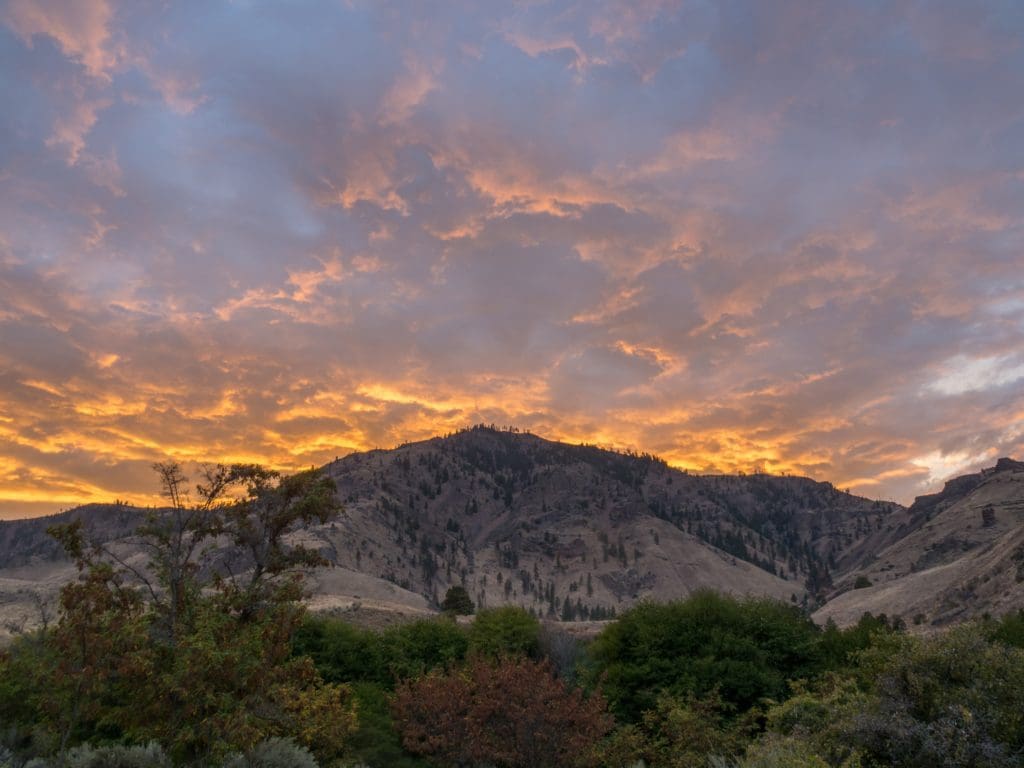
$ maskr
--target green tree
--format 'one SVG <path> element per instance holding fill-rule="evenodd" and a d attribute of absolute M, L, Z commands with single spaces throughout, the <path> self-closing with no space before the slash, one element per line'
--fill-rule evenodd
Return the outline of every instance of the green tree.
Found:
<path fill-rule="evenodd" d="M 36 741 L 36 749 L 58 749 L 81 740 L 111 738 L 136 742 L 158 741 L 178 763 L 202 763 L 232 750 L 247 751 L 267 737 L 291 735 L 322 756 L 337 757 L 355 723 L 349 693 L 345 686 L 323 683 L 310 659 L 291 657 L 291 639 L 303 616 L 301 569 L 322 562 L 317 553 L 284 544 L 285 536 L 298 525 L 327 520 L 338 511 L 331 480 L 310 472 L 286 478 L 250 464 L 211 468 L 196 489 L 199 502 L 191 503 L 185 490 L 186 479 L 177 464 L 156 465 L 171 509 L 154 512 L 136 534 L 150 555 L 145 567 L 124 561 L 112 549 L 87 543 L 81 522 L 52 529 L 80 570 L 80 578 L 62 590 L 60 620 L 44 637 L 51 662 L 37 674 L 42 691 L 36 716 L 48 729 Z M 230 542 L 235 559 L 213 561 L 214 536 Z"/>
<path fill-rule="evenodd" d="M 444 600 L 441 605 L 443 611 L 457 615 L 469 615 L 473 614 L 475 607 L 465 587 L 461 585 L 454 585 L 447 590 Z"/>
<path fill-rule="evenodd" d="M 396 682 L 425 674 L 433 670 L 448 668 L 463 661 L 466 657 L 469 649 L 469 640 L 466 630 L 449 617 L 416 621 L 390 628 L 381 633 L 380 641 L 391 682 Z"/>
<path fill-rule="evenodd" d="M 485 609 L 478 612 L 469 630 L 469 645 L 472 652 L 495 658 L 505 655 L 515 655 L 538 658 L 540 654 L 540 625 L 537 619 L 521 608 L 512 606 Z"/>
<path fill-rule="evenodd" d="M 818 628 L 795 607 L 767 599 L 741 600 L 711 592 L 699 592 L 684 601 L 665 604 L 646 603 L 636 606 L 606 628 L 591 645 L 588 678 L 595 685 L 599 680 L 614 712 L 630 722 L 639 722 L 644 711 L 654 708 L 662 692 L 683 700 L 689 695 L 703 697 L 717 690 L 724 702 L 742 713 L 764 698 L 785 699 L 789 680 L 813 676 L 819 668 Z"/>

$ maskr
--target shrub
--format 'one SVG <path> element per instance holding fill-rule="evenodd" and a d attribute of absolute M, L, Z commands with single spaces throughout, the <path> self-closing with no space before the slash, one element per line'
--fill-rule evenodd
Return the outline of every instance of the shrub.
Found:
<path fill-rule="evenodd" d="M 435 619 L 422 620 L 390 628 L 381 634 L 379 641 L 388 671 L 389 684 L 437 669 L 443 669 L 464 660 L 470 647 L 466 631 L 448 616 Z"/>
<path fill-rule="evenodd" d="M 850 718 L 847 730 L 850 742 L 876 761 L 904 768 L 983 766 L 990 768 L 1017 766 L 1024 749 L 1024 719 L 1021 708 L 1021 692 L 1024 688 L 1024 650 L 988 641 L 979 626 L 958 626 L 941 635 L 924 639 L 903 637 L 895 653 L 867 650 L 863 662 L 869 678 L 874 680 L 875 703 Z"/>
<path fill-rule="evenodd" d="M 402 684 L 396 690 L 392 711 L 406 749 L 444 765 L 486 764 L 501 768 L 564 768 L 594 763 L 593 748 L 612 725 L 600 694 L 586 698 L 579 689 L 570 689 L 553 675 L 550 665 L 521 658 L 506 658 L 494 663 L 477 655 L 466 669 L 428 676 Z"/>
<path fill-rule="evenodd" d="M 819 642 L 823 664 L 828 671 L 849 668 L 855 664 L 857 654 L 869 648 L 889 643 L 895 634 L 900 631 L 897 623 L 889 620 L 885 614 L 875 615 L 865 612 L 856 625 L 840 630 L 830 619 L 821 635 Z"/>
<path fill-rule="evenodd" d="M 795 607 L 765 599 L 740 600 L 710 592 L 699 592 L 684 601 L 665 604 L 640 604 L 605 629 L 591 645 L 588 678 L 594 685 L 600 680 L 614 712 L 631 722 L 638 722 L 643 712 L 654 708 L 662 692 L 683 700 L 689 695 L 704 697 L 716 689 L 724 702 L 743 712 L 764 698 L 781 699 L 788 693 L 788 680 L 809 677 L 820 668 L 819 629 Z"/>
<path fill-rule="evenodd" d="M 355 627 L 338 619 L 320 616 L 307 616 L 297 630 L 292 643 L 292 653 L 297 656 L 307 656 L 312 659 L 318 672 L 325 681 L 338 683 L 360 681 L 371 681 L 383 684 L 390 683 L 390 677 L 378 637 L 375 633 Z"/>
<path fill-rule="evenodd" d="M 25 768 L 171 768 L 172 763 L 157 743 L 151 743 L 145 746 L 117 746 L 95 747 L 86 744 L 71 749 L 59 757 L 48 760 L 36 759 L 29 762 Z"/>
<path fill-rule="evenodd" d="M 992 635 L 994 639 L 1005 644 L 1024 649 L 1024 609 L 1004 615 L 999 621 L 995 623 Z"/>
<path fill-rule="evenodd" d="M 524 656 L 536 659 L 540 654 L 540 625 L 537 619 L 521 608 L 512 606 L 495 608 L 482 610 L 478 612 L 469 630 L 469 646 L 471 651 L 493 658 L 508 655 Z"/>
<path fill-rule="evenodd" d="M 808 742 L 834 766 L 862 757 L 865 765 L 882 765 L 897 768 L 1008 768 L 1020 765 L 1020 755 L 1024 753 L 1024 718 L 1020 704 L 1020 691 L 1024 689 L 1024 650 L 988 641 L 981 626 L 961 626 L 936 636 L 923 639 L 897 635 L 861 653 L 857 679 L 828 678 L 813 691 L 802 691 L 767 714 L 769 729 Z"/>
<path fill-rule="evenodd" d="M 390 702 L 388 694 L 382 686 L 371 683 L 356 683 L 354 688 L 358 718 L 358 728 L 351 738 L 346 754 L 354 762 L 376 767 L 397 768 L 422 768 L 427 765 L 423 759 L 409 754 L 402 747 L 401 738 L 394 726 L 390 710 Z"/>
<path fill-rule="evenodd" d="M 286 738 L 272 738 L 261 742 L 246 754 L 237 754 L 230 757 L 223 763 L 223 768 L 318 768 L 317 763 L 312 754 L 305 748 Z"/>
<path fill-rule="evenodd" d="M 745 756 L 735 763 L 735 768 L 830 768 L 829 762 L 814 752 L 811 746 L 800 740 L 770 735 L 750 746 Z M 854 764 L 844 763 L 852 768 Z"/>
<path fill-rule="evenodd" d="M 436 668 L 444 668 L 465 658 L 469 645 L 466 631 L 449 618 L 422 620 L 390 628 L 379 633 L 355 627 L 337 619 L 325 617 L 314 617 L 306 620 L 297 632 L 293 645 L 293 654 L 311 658 L 321 676 L 329 682 L 370 682 L 390 688 L 396 681 L 419 675 Z"/>
<path fill-rule="evenodd" d="M 638 762 L 660 768 L 688 768 L 706 765 L 709 757 L 731 758 L 742 753 L 756 727 L 751 719 L 737 721 L 729 718 L 729 709 L 716 694 L 700 699 L 690 697 L 684 700 L 677 700 L 665 695 L 659 698 L 654 709 L 644 712 L 640 723 L 627 725 L 619 729 L 601 746 L 601 765 L 605 768 L 617 768 Z"/>

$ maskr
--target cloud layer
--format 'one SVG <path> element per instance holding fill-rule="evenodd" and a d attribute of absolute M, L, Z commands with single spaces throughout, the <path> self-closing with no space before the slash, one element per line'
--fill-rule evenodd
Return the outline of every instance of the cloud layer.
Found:
<path fill-rule="evenodd" d="M 8 0 L 0 15 L 0 517 L 42 514 L 86 500 L 153 502 L 152 462 L 171 455 L 187 462 L 254 460 L 293 470 L 357 450 L 427 437 L 477 422 L 511 423 L 551 437 L 652 451 L 692 471 L 787 471 L 827 479 L 870 496 L 908 501 L 948 475 L 1024 451 L 1024 18 L 1020 3 L 602 2 L 447 3 L 139 3 Z"/>

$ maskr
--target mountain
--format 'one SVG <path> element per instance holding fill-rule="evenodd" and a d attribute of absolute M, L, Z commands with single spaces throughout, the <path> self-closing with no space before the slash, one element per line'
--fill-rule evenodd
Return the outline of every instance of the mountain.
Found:
<path fill-rule="evenodd" d="M 897 615 L 917 625 L 942 625 L 983 613 L 997 615 L 1024 607 L 1024 463 L 1003 458 L 994 467 L 948 481 L 940 493 L 918 497 L 908 511 L 910 520 L 902 535 L 860 566 L 845 573 L 836 583 L 837 590 L 815 616 L 822 621 L 831 618 L 840 624 L 850 623 L 867 611 Z"/>
<path fill-rule="evenodd" d="M 379 576 L 437 601 L 449 584 L 464 582 L 475 600 L 481 604 L 520 603 L 546 614 L 597 616 L 644 598 L 672 598 L 705 587 L 804 601 L 808 589 L 821 592 L 831 584 L 830 571 L 859 564 L 903 523 L 903 507 L 856 497 L 805 478 L 765 476 L 695 476 L 671 468 L 654 456 L 616 453 L 588 446 L 572 446 L 513 431 L 478 428 L 392 450 L 352 455 L 329 466 L 347 510 L 335 531 L 322 531 L 338 563 Z"/>
<path fill-rule="evenodd" d="M 449 585 L 463 582 L 479 605 L 514 603 L 560 618 L 603 618 L 642 598 L 669 599 L 702 587 L 804 602 L 832 587 L 833 575 L 861 564 L 902 529 L 907 511 L 897 505 L 867 500 L 805 478 L 766 476 L 695 476 L 671 468 L 655 457 L 552 442 L 531 434 L 476 427 L 444 438 L 348 456 L 324 468 L 335 480 L 346 510 L 336 522 L 296 532 L 295 539 L 317 548 L 338 567 L 314 573 L 315 605 L 328 606 L 355 596 L 370 604 L 426 610 L 440 601 Z M 45 531 L 49 525 L 79 517 L 87 521 L 92 538 L 118 542 L 123 556 L 132 557 L 131 531 L 144 512 L 123 506 L 91 505 L 51 518 L 0 523 L 0 590 L 6 603 L 31 608 L 36 593 L 49 594 L 73 572 Z"/>
<path fill-rule="evenodd" d="M 851 495 L 828 484 L 800 477 L 760 475 L 693 475 L 671 468 L 657 457 L 554 442 L 529 433 L 478 427 L 444 437 L 347 456 L 323 468 L 334 478 L 345 511 L 335 522 L 294 532 L 293 539 L 320 550 L 336 567 L 311 574 L 314 608 L 341 608 L 355 604 L 392 611 L 425 612 L 436 607 L 450 585 L 464 584 L 477 605 L 519 604 L 544 616 L 570 620 L 603 619 L 643 599 L 672 600 L 704 586 L 737 594 L 766 595 L 820 609 L 818 617 L 846 622 L 860 617 L 867 600 L 901 579 L 917 576 L 993 545 L 984 557 L 998 557 L 1008 545 L 1002 538 L 1024 535 L 1019 517 L 1024 499 L 1022 465 L 1005 461 L 978 480 L 952 480 L 942 493 L 920 499 L 910 508 Z M 144 511 L 115 505 L 90 505 L 53 518 L 0 523 L 0 619 L 38 615 L 38 604 L 74 573 L 44 532 L 48 525 L 78 516 L 87 521 L 93 537 L 115 543 L 123 557 L 141 556 L 129 533 Z M 972 595 L 985 595 L 981 610 L 1018 600 L 1012 593 L 999 603 L 980 581 Z M 956 522 L 966 503 L 977 521 L 966 533 Z M 903 604 L 890 608 L 882 596 L 871 610 L 910 616 Z M 950 609 L 921 608 L 930 619 L 945 621 Z M 994 522 L 981 519 L 986 504 L 993 506 Z M 853 589 L 859 578 L 873 582 L 869 589 Z"/>

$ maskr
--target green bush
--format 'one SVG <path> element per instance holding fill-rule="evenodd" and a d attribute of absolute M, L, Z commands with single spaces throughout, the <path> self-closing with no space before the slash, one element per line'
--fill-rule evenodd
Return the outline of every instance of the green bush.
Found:
<path fill-rule="evenodd" d="M 390 683 L 390 676 L 378 637 L 375 633 L 355 627 L 338 619 L 321 616 L 307 616 L 296 632 L 292 644 L 293 655 L 311 657 L 319 674 L 326 682 L 370 681 L 385 684 Z"/>
<path fill-rule="evenodd" d="M 862 758 L 865 765 L 910 768 L 1018 768 L 1024 749 L 1024 711 L 1021 706 L 1021 692 L 1024 688 L 1024 650 L 989 640 L 981 626 L 960 626 L 926 639 L 895 635 L 859 654 L 856 678 L 829 677 L 808 691 L 801 691 L 769 712 L 767 719 L 769 730 L 807 742 L 817 754 L 827 757 L 832 766 Z"/>
<path fill-rule="evenodd" d="M 994 624 L 992 635 L 993 639 L 1008 645 L 1024 649 L 1024 609 L 1007 614 Z"/>
<path fill-rule="evenodd" d="M 469 651 L 493 658 L 506 655 L 515 656 L 524 656 L 536 659 L 540 657 L 540 625 L 537 619 L 521 608 L 512 606 L 506 606 L 495 608 L 485 609 L 478 612 L 469 630 Z"/>
<path fill-rule="evenodd" d="M 822 757 L 815 753 L 807 743 L 796 739 L 779 738 L 773 735 L 769 736 L 754 743 L 747 751 L 746 755 L 735 763 L 735 768 L 830 768 L 830 764 Z M 717 768 L 713 762 L 711 768 Z M 853 764 L 845 763 L 852 768 Z M 727 768 L 724 763 L 721 768 Z"/>
<path fill-rule="evenodd" d="M 847 731 L 850 742 L 878 762 L 903 768 L 982 766 L 989 768 L 1019 767 L 1024 748 L 1024 711 L 1021 694 L 1024 689 L 1024 650 L 989 641 L 978 625 L 957 626 L 940 635 L 923 639 L 903 637 L 895 653 L 880 649 L 866 651 L 862 661 L 866 679 L 873 680 L 874 703 L 850 718 Z"/>
<path fill-rule="evenodd" d="M 393 768 L 425 768 L 428 764 L 422 759 L 408 754 L 402 747 L 400 738 L 394 727 L 389 705 L 389 694 L 382 686 L 370 683 L 356 683 L 354 687 L 358 716 L 358 728 L 352 736 L 348 754 L 354 762 L 369 766 Z"/>
<path fill-rule="evenodd" d="M 390 688 L 398 681 L 423 674 L 433 669 L 445 668 L 466 658 L 469 641 L 465 630 L 448 617 L 421 620 L 389 628 L 380 633 L 355 627 L 339 619 L 327 617 L 312 617 L 306 619 L 296 634 L 292 647 L 294 656 L 310 656 L 322 678 L 329 682 L 361 682 L 372 683 Z"/>
<path fill-rule="evenodd" d="M 740 600 L 710 592 L 699 592 L 684 601 L 665 604 L 641 604 L 623 615 L 600 634 L 590 647 L 590 665 L 586 676 L 594 686 L 599 680 L 615 714 L 630 722 L 639 722 L 642 713 L 653 708 L 662 692 L 681 699 L 691 696 L 703 697 L 717 690 L 724 702 L 743 712 L 764 698 L 779 700 L 788 695 L 788 680 L 810 677 L 820 669 L 819 629 L 795 607 L 767 599 Z"/>
<path fill-rule="evenodd" d="M 663 768 L 688 768 L 706 765 L 711 756 L 722 758 L 727 765 L 729 759 L 741 754 L 756 729 L 752 718 L 736 719 L 729 717 L 729 709 L 716 694 L 700 699 L 691 697 L 681 701 L 662 694 L 654 709 L 644 712 L 640 723 L 623 725 L 607 740 L 600 751 L 602 768 L 617 768 L 638 763 Z"/>
<path fill-rule="evenodd" d="M 470 647 L 466 630 L 449 617 L 441 618 L 421 620 L 390 628 L 381 633 L 379 640 L 387 668 L 389 684 L 420 675 L 435 669 L 443 669 L 464 660 Z"/>
<path fill-rule="evenodd" d="M 829 619 L 819 639 L 823 668 L 827 670 L 839 670 L 851 668 L 856 662 L 856 655 L 869 648 L 886 644 L 899 630 L 896 622 L 891 622 L 884 613 L 877 616 L 865 612 L 857 624 L 841 630 Z"/>

